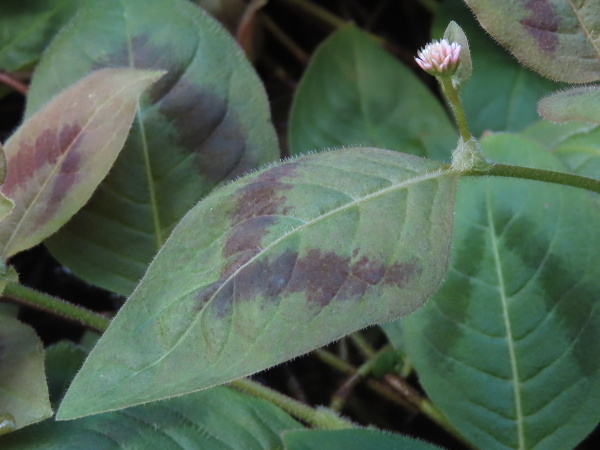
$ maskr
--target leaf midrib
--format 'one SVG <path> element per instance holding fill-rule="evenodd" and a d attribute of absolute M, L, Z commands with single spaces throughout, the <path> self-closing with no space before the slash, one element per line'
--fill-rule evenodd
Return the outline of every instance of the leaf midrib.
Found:
<path fill-rule="evenodd" d="M 515 406 L 518 446 L 519 450 L 525 450 L 524 419 L 520 388 L 520 377 L 517 365 L 512 326 L 511 321 L 509 316 L 508 303 L 504 281 L 504 277 L 499 250 L 496 229 L 494 224 L 491 198 L 489 189 L 486 192 L 486 201 L 487 215 L 494 262 L 498 279 L 498 288 L 506 332 L 507 344 L 513 382 L 513 390 Z"/>

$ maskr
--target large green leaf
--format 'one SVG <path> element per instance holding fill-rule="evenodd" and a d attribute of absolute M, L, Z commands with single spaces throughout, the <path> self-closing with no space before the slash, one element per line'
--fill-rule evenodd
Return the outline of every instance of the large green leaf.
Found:
<path fill-rule="evenodd" d="M 461 95 L 471 131 L 477 136 L 486 131 L 519 131 L 539 118 L 536 109 L 537 103 L 541 97 L 557 89 L 560 85 L 538 75 L 520 64 L 505 50 L 491 39 L 479 26 L 462 0 L 445 0 L 441 5 L 434 19 L 432 34 L 440 38 L 451 20 L 456 21 L 463 29 L 469 40 L 473 69 L 472 77 L 462 86 Z"/>
<path fill-rule="evenodd" d="M 236 181 L 203 200 L 185 216 L 152 263 L 146 275 L 98 343 L 71 386 L 60 409 L 59 419 L 69 419 L 199 390 L 257 372 L 317 348 L 365 326 L 394 319 L 419 307 L 436 289 L 447 268 L 454 196 L 458 175 L 440 163 L 396 152 L 369 148 L 355 148 L 317 154 L 295 159 Z"/>
<path fill-rule="evenodd" d="M 254 167 L 278 158 L 279 154 L 264 89 L 248 61 L 225 30 L 196 6 L 185 0 L 86 0 L 72 24 L 55 39 L 40 63 L 32 82 L 27 111 L 28 116 L 64 86 L 95 68 L 110 66 L 163 69 L 169 72 L 142 101 L 137 119 L 122 153 L 109 175 L 83 210 L 47 243 L 53 255 L 74 272 L 87 281 L 124 294 L 129 294 L 141 278 L 151 260 L 182 216 L 217 184 L 228 178 L 234 178 Z"/>
<path fill-rule="evenodd" d="M 78 0 L 29 0 L 25 1 L 19 0 L 3 0 L 0 4 L 0 69 L 9 72 L 16 71 L 32 65 L 38 60 L 51 39 L 58 31 L 73 15 L 79 2 Z"/>
<path fill-rule="evenodd" d="M 285 432 L 283 439 L 286 450 L 362 450 L 366 449 L 389 450 L 434 450 L 440 448 L 419 440 L 396 434 L 372 429 L 352 429 L 350 430 L 302 430 Z"/>
<path fill-rule="evenodd" d="M 0 439 L 0 448 L 13 450 L 42 449 L 78 450 L 85 448 L 96 450 L 105 449 L 141 450 L 152 449 L 222 449 L 257 450 L 279 448 L 283 446 L 280 435 L 283 431 L 299 429 L 303 427 L 281 410 L 266 401 L 252 398 L 225 387 L 217 388 L 162 402 L 68 422 L 47 421 L 20 432 L 15 432 Z M 83 352 L 72 344 L 64 342 L 48 348 L 48 372 L 51 391 L 57 392 L 66 385 L 74 374 Z"/>
<path fill-rule="evenodd" d="M 136 113 L 137 101 L 143 90 L 162 76 L 161 72 L 126 69 L 107 69 L 94 72 L 59 94 L 34 115 L 25 121 L 5 145 L 8 173 L 0 189 L 2 193 L 16 204 L 10 215 L 0 222 L 0 255 L 5 259 L 40 242 L 58 229 L 88 201 L 97 186 L 109 171 L 122 148 Z"/>
<path fill-rule="evenodd" d="M 589 192 L 568 187 L 510 179 L 464 180 L 457 195 L 452 261 L 446 282 L 424 308 L 403 320 L 406 348 L 427 393 L 458 430 L 480 449 L 539 449 L 572 448 L 594 428 L 600 418 L 600 322 L 600 267 L 596 259 L 600 252 L 599 213 Z M 565 170 L 557 159 L 532 141 L 513 135 L 493 135 L 482 142 L 485 152 L 495 160 L 537 167 Z"/>
<path fill-rule="evenodd" d="M 600 0 L 502 0 L 464 0 L 472 9 L 481 23 L 492 36 L 505 46 L 522 62 L 543 75 L 556 80 L 575 83 L 582 83 L 600 80 Z"/>
<path fill-rule="evenodd" d="M 289 124 L 289 140 L 290 152 L 295 155 L 306 152 L 344 145 L 359 145 L 386 148 L 449 161 L 451 151 L 457 140 L 457 135 L 452 126 L 448 116 L 430 90 L 421 83 L 411 71 L 378 46 L 364 33 L 352 26 L 348 26 L 327 39 L 315 53 L 296 91 Z"/>
<path fill-rule="evenodd" d="M 51 416 L 52 412 L 44 370 L 44 357 L 43 346 L 33 329 L 10 317 L 0 315 L 0 435 L 29 425 Z"/>

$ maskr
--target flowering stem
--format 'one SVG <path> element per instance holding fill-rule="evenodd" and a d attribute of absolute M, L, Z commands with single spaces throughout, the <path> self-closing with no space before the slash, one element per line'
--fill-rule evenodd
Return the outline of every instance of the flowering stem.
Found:
<path fill-rule="evenodd" d="M 442 90 L 450 105 L 454 114 L 460 135 L 464 142 L 467 142 L 473 138 L 468 128 L 466 117 L 457 89 L 453 86 L 451 77 L 447 76 L 439 76 L 438 79 L 442 87 Z"/>
<path fill-rule="evenodd" d="M 52 313 L 65 318 L 69 320 L 77 322 L 91 329 L 102 332 L 106 330 L 111 320 L 99 314 L 61 299 L 42 293 L 14 282 L 9 282 L 2 294 L 11 299 L 16 303 Z"/>

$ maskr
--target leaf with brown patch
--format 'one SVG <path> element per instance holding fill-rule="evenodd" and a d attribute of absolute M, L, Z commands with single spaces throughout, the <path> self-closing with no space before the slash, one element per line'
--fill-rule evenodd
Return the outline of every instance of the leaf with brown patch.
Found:
<path fill-rule="evenodd" d="M 14 204 L 11 199 L 10 199 L 5 196 L 0 192 L 0 221 L 14 208 Z M 0 185 L 3 183 L 6 177 L 7 170 L 7 166 L 6 157 L 2 146 L 0 143 Z"/>
<path fill-rule="evenodd" d="M 51 417 L 52 413 L 44 369 L 44 356 L 43 345 L 33 329 L 10 317 L 0 315 L 0 415 L 7 417 L 14 423 L 13 429 L 18 429 Z"/>
<path fill-rule="evenodd" d="M 269 104 L 262 84 L 245 56 L 229 34 L 217 22 L 188 0 L 104 0 L 83 2 L 76 18 L 52 43 L 36 70 L 29 94 L 27 114 L 31 114 L 47 101 L 49 97 L 89 71 L 104 67 L 129 67 L 139 69 L 168 70 L 167 75 L 154 85 L 140 102 L 139 113 L 123 150 L 114 167 L 87 204 L 63 229 L 47 240 L 46 245 L 58 260 L 86 281 L 129 296 L 142 277 L 151 261 L 180 219 L 219 183 L 236 178 L 253 169 L 279 159 L 278 143 L 270 118 Z"/>
<path fill-rule="evenodd" d="M 407 314 L 420 306 L 435 291 L 446 270 L 449 256 L 454 198 L 458 175 L 440 163 L 393 151 L 368 148 L 352 148 L 301 157 L 239 179 L 208 196 L 185 216 L 154 260 L 147 273 L 89 357 L 66 396 L 58 417 L 68 419 L 199 390 L 257 372 L 326 344 L 356 330 Z"/>
<path fill-rule="evenodd" d="M 543 75 L 555 80 L 576 83 L 582 83 L 600 80 L 600 10 L 600 0 L 592 0 L 581 2 L 558 0 L 505 0 L 500 2 L 496 0 L 465 0 L 485 29 L 523 63 Z"/>
<path fill-rule="evenodd" d="M 61 227 L 88 200 L 99 183 L 105 177 L 121 149 L 127 136 L 136 111 L 138 98 L 144 90 L 161 76 L 162 72 L 127 69 L 106 69 L 92 73 L 57 96 L 36 114 L 25 121 L 5 145 L 8 173 L 0 192 L 14 201 L 15 206 L 11 214 L 0 223 L 0 254 L 5 259 L 40 242 Z"/>

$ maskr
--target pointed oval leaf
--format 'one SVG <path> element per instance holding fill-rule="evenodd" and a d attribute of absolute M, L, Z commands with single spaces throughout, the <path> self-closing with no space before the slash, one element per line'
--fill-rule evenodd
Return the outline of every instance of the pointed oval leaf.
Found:
<path fill-rule="evenodd" d="M 284 432 L 283 437 L 286 450 L 362 450 L 366 449 L 389 450 L 439 450 L 440 447 L 409 437 L 374 429 L 350 429 L 346 430 L 303 430 Z"/>
<path fill-rule="evenodd" d="M 463 0 L 443 0 L 434 19 L 432 33 L 434 37 L 442 37 L 449 21 L 453 20 L 459 23 L 469 39 L 469 47 L 475 69 L 470 79 L 461 89 L 461 95 L 471 131 L 477 136 L 487 131 L 520 131 L 530 123 L 539 119 L 536 109 L 537 103 L 541 97 L 550 93 L 561 87 L 559 83 L 553 82 L 540 76 L 517 62 L 512 56 L 485 33 L 477 23 Z"/>
<path fill-rule="evenodd" d="M 423 309 L 403 320 L 406 349 L 429 396 L 459 431 L 480 449 L 573 448 L 598 424 L 600 396 L 600 267 L 596 262 L 600 249 L 600 216 L 591 195 L 586 191 L 536 182 L 501 179 L 468 180 L 462 185 L 457 197 L 452 259 L 446 282 Z M 498 161 L 557 170 L 563 165 L 545 150 L 531 141 L 517 136 L 495 135 L 482 141 L 486 154 Z"/>
<path fill-rule="evenodd" d="M 44 370 L 44 358 L 43 345 L 33 329 L 10 317 L 0 315 L 0 434 L 11 429 L 18 429 L 40 421 L 51 416 L 52 412 Z"/>
<path fill-rule="evenodd" d="M 494 0 L 465 0 L 485 29 L 523 63 L 543 75 L 555 80 L 576 83 L 582 83 L 600 80 L 600 0 L 575 1 L 553 0 L 505 0 L 501 2 Z"/>
<path fill-rule="evenodd" d="M 356 148 L 317 154 L 292 160 L 236 181 L 203 200 L 185 216 L 150 267 L 145 276 L 90 355 L 62 402 L 59 419 L 69 419 L 199 390 L 257 372 L 307 352 L 371 324 L 392 320 L 417 308 L 434 292 L 445 272 L 448 258 L 454 193 L 458 175 L 440 163 L 396 152 L 369 148 Z"/>
<path fill-rule="evenodd" d="M 386 148 L 447 161 L 458 136 L 447 114 L 433 94 L 410 70 L 373 42 L 370 37 L 353 26 L 349 26 L 339 31 L 325 41 L 315 53 L 297 89 L 292 107 L 289 126 L 289 144 L 291 154 L 298 155 L 306 152 L 345 145 L 359 145 Z"/>
<path fill-rule="evenodd" d="M 582 121 L 591 123 L 600 124 L 600 86 L 592 86 L 578 87 L 555 93 L 545 97 L 538 103 L 538 111 L 541 116 L 548 120 L 553 122 Z"/>
<path fill-rule="evenodd" d="M 27 111 L 28 116 L 57 91 L 95 68 L 111 66 L 168 70 L 167 74 L 141 102 L 140 111 L 121 155 L 88 204 L 63 229 L 46 242 L 53 255 L 76 274 L 91 283 L 128 295 L 138 283 L 150 262 L 173 228 L 185 213 L 221 181 L 237 177 L 251 169 L 280 158 L 265 91 L 252 67 L 226 30 L 195 5 L 185 0 L 86 0 L 71 25 L 54 40 L 38 67 L 31 86 Z"/>
<path fill-rule="evenodd" d="M 162 72 L 125 69 L 105 69 L 92 73 L 55 97 L 37 113 L 25 121 L 4 146 L 9 174 L 0 189 L 1 193 L 14 201 L 15 206 L 11 214 L 0 223 L 0 253 L 5 259 L 18 252 L 36 245 L 58 229 L 80 208 L 86 203 L 101 180 L 105 177 L 123 146 L 136 112 L 138 99 L 142 91 L 162 76 Z"/>

